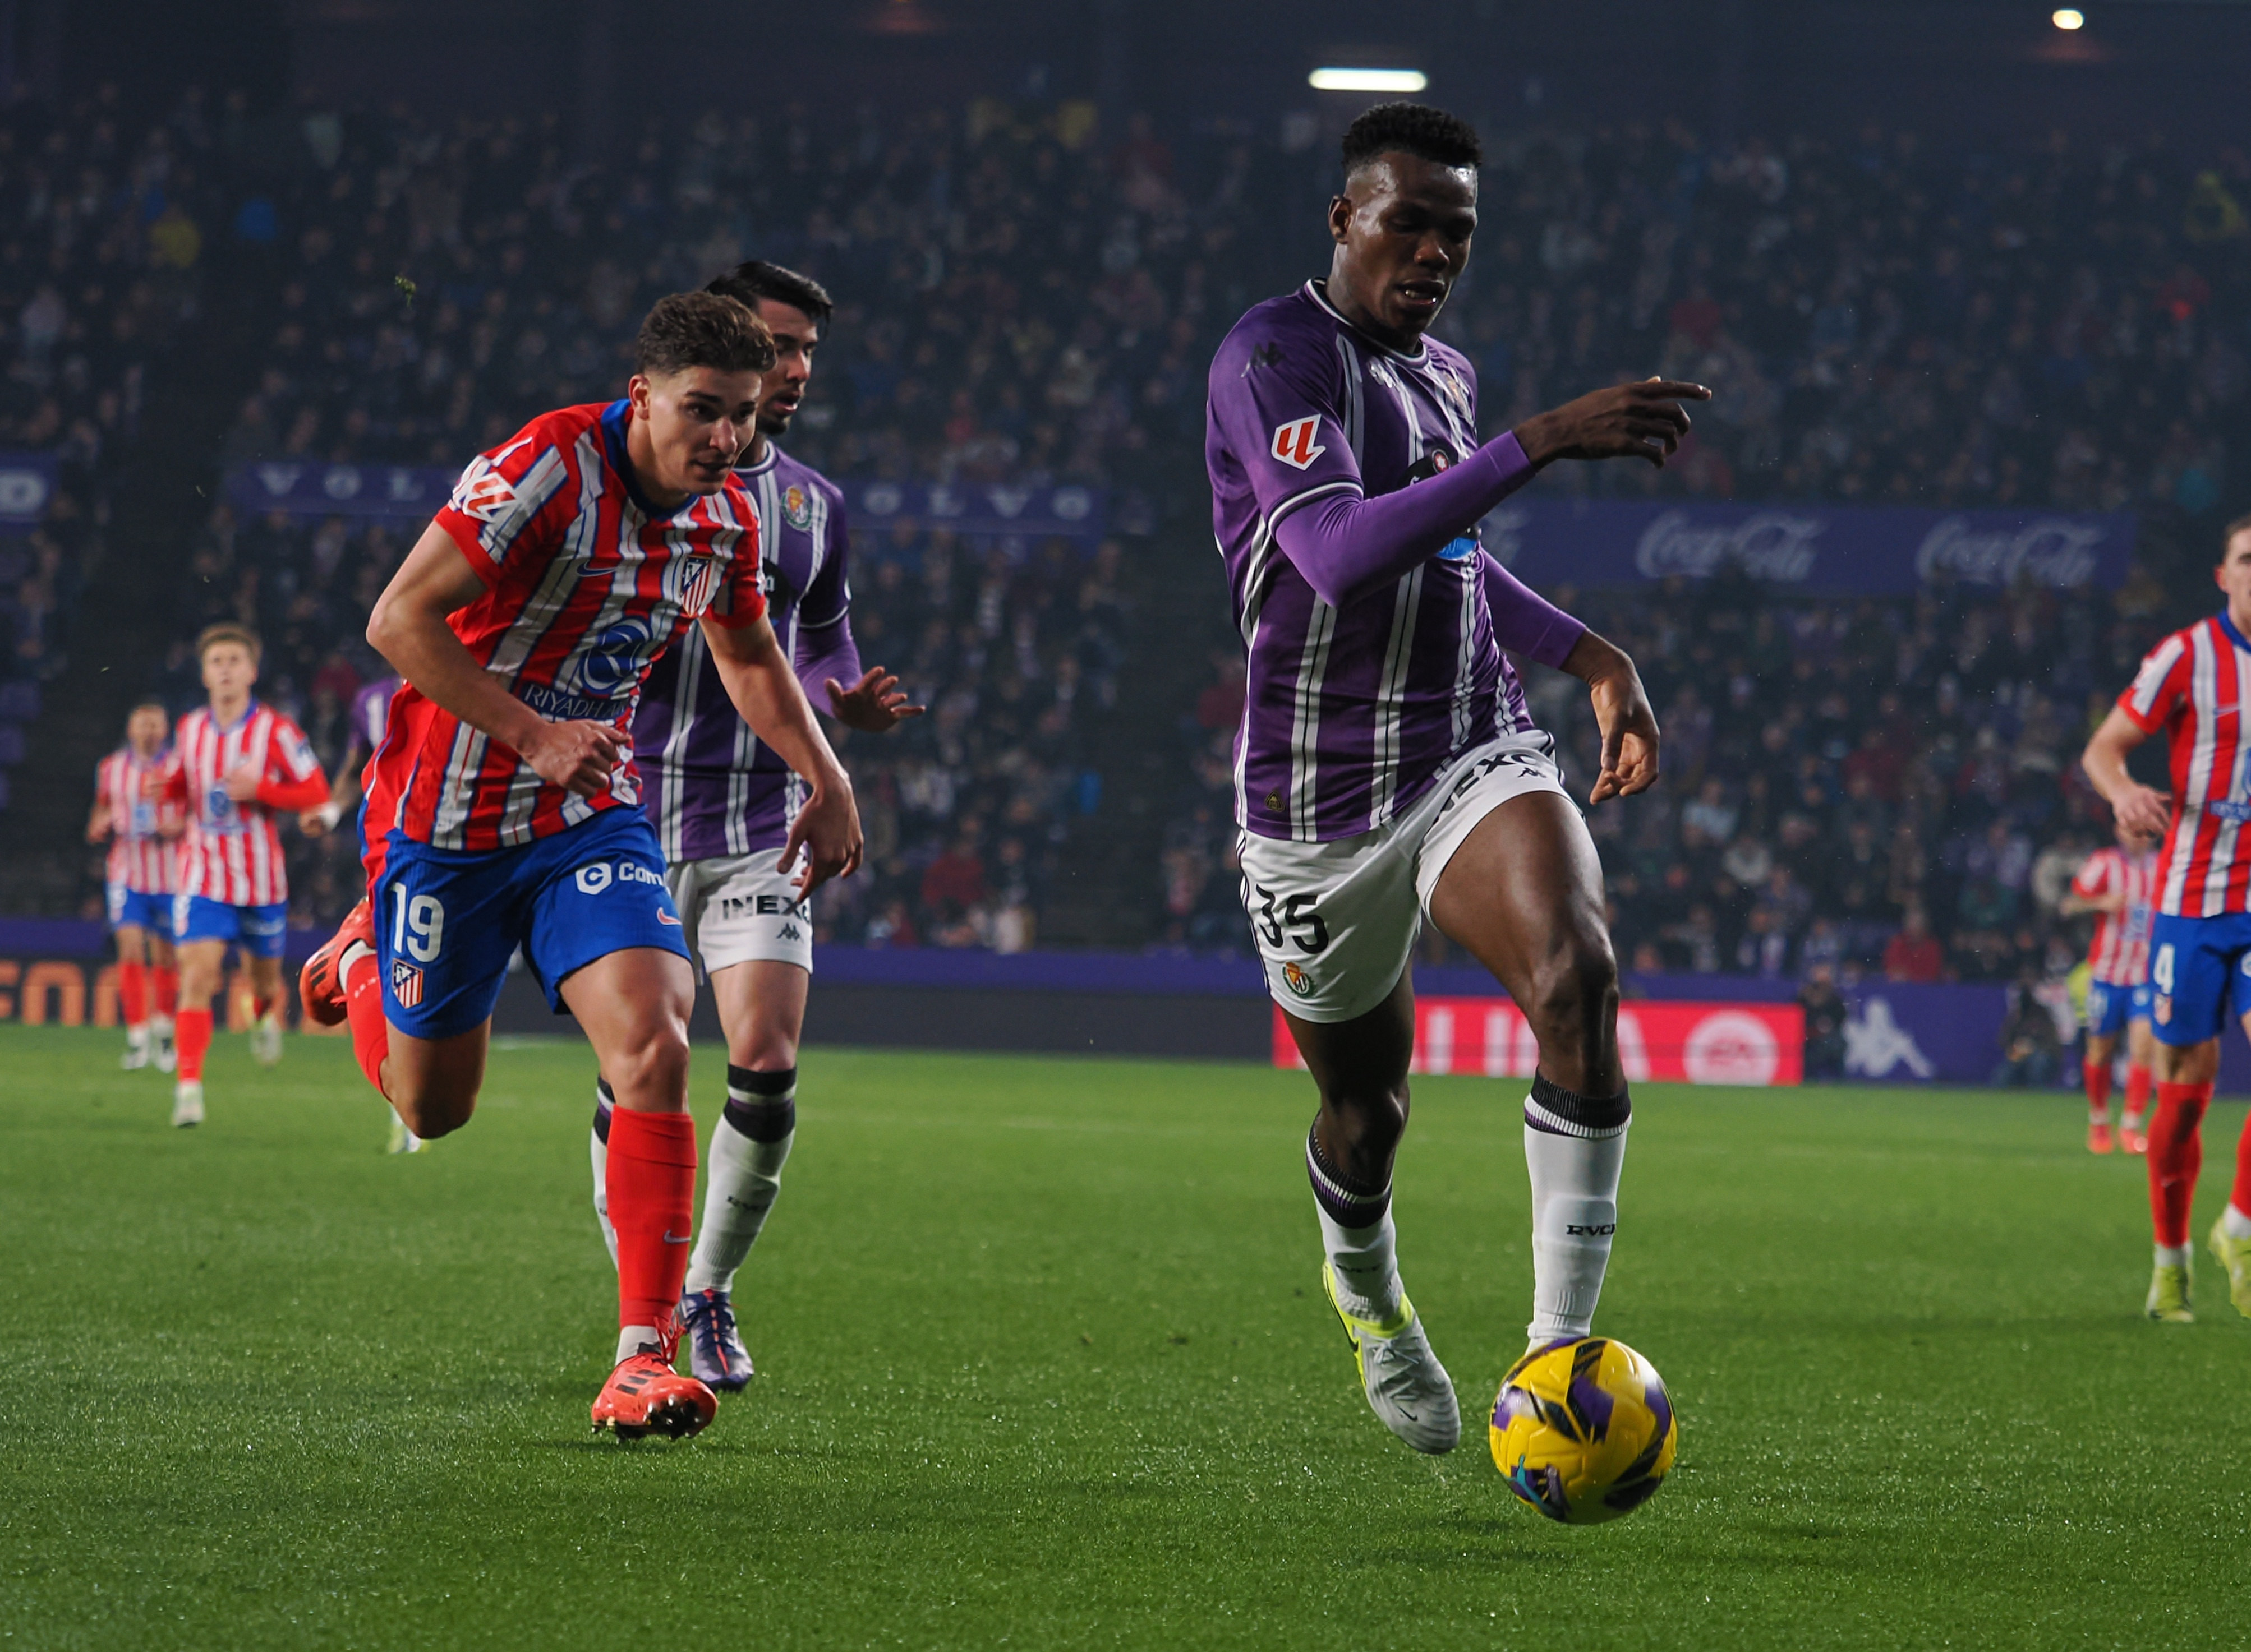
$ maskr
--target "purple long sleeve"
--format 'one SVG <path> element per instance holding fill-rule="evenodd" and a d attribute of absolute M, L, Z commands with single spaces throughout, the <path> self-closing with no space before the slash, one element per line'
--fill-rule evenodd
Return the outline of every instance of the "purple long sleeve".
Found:
<path fill-rule="evenodd" d="M 1318 596 L 1333 607 L 1403 577 L 1465 532 L 1534 473 L 1513 433 L 1507 432 L 1478 448 L 1459 464 L 1423 481 L 1372 498 L 1339 492 L 1312 501 L 1284 517 L 1275 529 L 1275 541 Z"/>
<path fill-rule="evenodd" d="M 1560 669 L 1588 628 L 1584 623 L 1551 604 L 1522 584 L 1489 552 L 1480 551 L 1484 587 L 1497 642 L 1504 650 Z"/>
<path fill-rule="evenodd" d="M 856 684 L 863 671 L 850 628 L 848 612 L 827 626 L 805 627 L 799 635 L 795 669 L 807 696 L 816 710 L 833 716 L 834 709 L 825 682 L 832 678 L 847 689 Z"/>

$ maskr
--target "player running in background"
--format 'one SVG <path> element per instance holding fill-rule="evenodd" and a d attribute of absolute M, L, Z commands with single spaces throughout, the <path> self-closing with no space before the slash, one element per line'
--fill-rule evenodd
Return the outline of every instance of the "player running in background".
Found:
<path fill-rule="evenodd" d="M 736 1276 L 766 1220 L 794 1139 L 797 1055 L 813 964 L 811 914 L 780 852 L 804 790 L 779 754 L 758 740 L 738 714 L 703 636 L 693 629 L 651 668 L 632 728 L 648 817 L 655 828 L 687 943 L 708 976 L 728 1049 L 727 1098 L 710 1145 L 703 1211 L 680 1307 L 694 1374 L 717 1390 L 740 1391 L 752 1372 L 731 1300 Z M 756 504 L 770 621 L 809 702 L 854 729 L 879 734 L 920 713 L 880 667 L 862 670 L 848 625 L 848 533 L 842 495 L 835 485 L 775 446 L 801 404 L 834 302 L 817 282 L 769 263 L 751 260 L 706 287 L 749 306 L 772 332 L 778 356 L 760 386 L 757 418 L 736 474 Z M 606 1211 L 606 1159 L 613 1106 L 607 1081 L 599 1081 L 590 1146 L 596 1212 L 614 1258 L 617 1242 Z"/>
<path fill-rule="evenodd" d="M 121 1065 L 128 1071 L 153 1065 L 167 1074 L 175 1068 L 174 1020 L 178 981 L 172 938 L 172 909 L 176 874 L 176 841 L 183 825 L 178 809 L 159 801 L 160 778 L 168 758 L 169 717 L 163 704 L 149 700 L 128 713 L 125 744 L 100 761 L 95 798 L 86 832 L 88 843 L 109 840 L 105 872 L 107 917 L 117 944 L 119 1004 L 129 1040 Z"/>
<path fill-rule="evenodd" d="M 2080 867 L 2060 908 L 2067 915 L 2092 911 L 2097 917 L 2088 957 L 2090 976 L 2086 1010 L 2087 1039 L 2083 1075 L 2089 1108 L 2088 1150 L 2098 1154 L 2111 1152 L 2114 1142 L 2108 1106 L 2116 1048 L 2122 1035 L 2128 1044 L 2129 1072 L 2117 1143 L 2129 1154 L 2146 1152 L 2145 1121 L 2154 1047 L 2146 976 L 2157 862 L 2156 837 L 2136 832 L 2121 823 L 2116 829 L 2117 846 L 2099 849 Z"/>
<path fill-rule="evenodd" d="M 567 1007 L 585 1031 L 616 1096 L 605 1181 L 619 1254 L 617 1361 L 591 1414 L 598 1429 L 692 1434 L 717 1414 L 710 1389 L 671 1370 L 689 1243 L 696 1153 L 687 1096 L 693 976 L 655 833 L 643 813 L 629 729 L 647 671 L 697 622 L 731 702 L 810 786 L 781 854 L 806 853 L 795 895 L 856 866 L 862 844 L 850 788 L 765 616 L 755 513 L 732 468 L 749 437 L 773 342 L 758 318 L 733 299 L 694 293 L 661 300 L 642 324 L 626 399 L 551 411 L 472 465 L 375 605 L 367 636 L 405 680 L 370 773 L 363 823 L 370 895 L 303 971 L 307 1013 L 328 1023 L 348 1015 L 362 1069 L 419 1135 L 433 1138 L 467 1123 L 481 1085 L 495 1001 L 518 946 L 558 1013 Z"/>
<path fill-rule="evenodd" d="M 350 743 L 334 778 L 329 800 L 301 815 L 301 826 L 310 833 L 333 829 L 347 812 L 357 811 L 363 798 L 363 770 L 382 743 L 392 698 L 401 685 L 401 679 L 391 674 L 367 683 L 356 691 L 348 713 Z M 394 1109 L 387 1109 L 390 1124 L 388 1151 L 393 1154 L 420 1152 L 425 1144 Z"/>
<path fill-rule="evenodd" d="M 2251 960 L 2251 747 L 2241 729 L 2241 711 L 2251 681 L 2251 516 L 2228 524 L 2214 578 L 2227 599 L 2223 612 L 2168 637 L 2152 650 L 2085 750 L 2084 767 L 2124 830 L 2164 838 L 2157 868 L 2149 970 L 2157 1086 L 2148 1153 L 2156 1251 L 2146 1311 L 2157 1320 L 2192 1320 L 2188 1223 L 2202 1157 L 2199 1123 L 2213 1095 L 2234 979 Z M 2229 1275 L 2232 1298 L 2239 1311 L 2251 1317 L 2251 1124 L 2240 1138 L 2233 1195 L 2210 1234 L 2209 1248 Z M 2171 798 L 2132 779 L 2125 764 L 2131 750 L 2161 729 L 2169 741 Z"/>
<path fill-rule="evenodd" d="M 1390 1204 L 1391 1163 L 1407 1121 L 1414 1024 L 1410 954 L 1424 916 L 1492 971 L 1532 1022 L 1541 1054 L 1523 1117 L 1533 1204 L 1534 1345 L 1587 1335 L 1610 1249 L 1630 1102 L 1615 1035 L 1618 978 L 1604 923 L 1602 867 L 1503 649 L 1566 671 L 1587 682 L 1603 741 L 1592 802 L 1641 791 L 1656 779 L 1658 729 L 1634 664 L 1624 653 L 1520 584 L 1479 543 L 1479 521 L 1552 460 L 1632 456 L 1661 465 L 1688 426 L 1679 401 L 1708 391 L 1655 380 L 1594 392 L 1479 446 L 1474 370 L 1460 353 L 1425 335 L 1465 265 L 1477 222 L 1479 139 L 1462 121 L 1428 107 L 1396 103 L 1368 109 L 1344 136 L 1344 186 L 1328 211 L 1334 250 L 1328 278 L 1253 308 L 1223 342 L 1210 370 L 1207 453 L 1217 533 L 1249 660 L 1236 767 L 1244 896 L 1271 985 L 1320 1093 L 1305 1151 L 1326 1249 L 1322 1282 L 1352 1341 L 1369 1405 L 1396 1435 L 1423 1452 L 1449 1451 L 1460 1434 L 1455 1393 L 1400 1282 Z"/>
<path fill-rule="evenodd" d="M 275 816 L 301 812 L 328 797 L 328 784 L 305 736 L 294 722 L 253 698 L 261 651 L 257 635 L 243 626 L 224 623 L 205 627 L 195 644 L 209 703 L 181 718 L 170 758 L 158 781 L 159 797 L 184 806 L 188 825 L 180 844 L 173 916 L 181 976 L 174 1125 L 195 1126 L 205 1116 L 202 1068 L 213 1035 L 213 1009 L 229 945 L 239 950 L 251 980 L 254 1017 L 249 1041 L 254 1059 L 271 1067 L 281 1054 L 281 967 L 287 917 L 287 877 Z"/>

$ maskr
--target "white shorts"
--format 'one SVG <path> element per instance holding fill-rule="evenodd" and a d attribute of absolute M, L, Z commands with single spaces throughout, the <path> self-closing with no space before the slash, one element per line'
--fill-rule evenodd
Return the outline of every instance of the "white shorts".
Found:
<path fill-rule="evenodd" d="M 665 881 L 681 917 L 689 952 L 699 959 L 706 974 L 740 963 L 763 960 L 793 964 L 810 972 L 814 960 L 809 903 L 797 895 L 793 876 L 779 870 L 779 850 L 769 847 L 745 855 L 711 858 L 669 865 Z"/>
<path fill-rule="evenodd" d="M 1409 963 L 1430 896 L 1449 861 L 1479 822 L 1503 803 L 1530 792 L 1565 793 L 1551 736 L 1538 730 L 1502 738 L 1461 754 L 1409 808 L 1383 826 L 1349 839 L 1311 844 L 1245 834 L 1242 840 L 1243 896 L 1275 1001 L 1304 1020 L 1328 1023 L 1347 1020 L 1373 1010 L 1392 991 Z"/>

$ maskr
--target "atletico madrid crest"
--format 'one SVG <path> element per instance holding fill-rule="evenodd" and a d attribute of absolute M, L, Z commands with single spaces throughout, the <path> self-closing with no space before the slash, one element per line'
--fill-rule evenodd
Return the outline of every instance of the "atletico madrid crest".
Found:
<path fill-rule="evenodd" d="M 420 1006 L 423 997 L 423 972 L 420 968 L 401 960 L 394 960 L 391 968 L 391 989 L 393 1000 L 402 1008 L 411 1009 Z"/>

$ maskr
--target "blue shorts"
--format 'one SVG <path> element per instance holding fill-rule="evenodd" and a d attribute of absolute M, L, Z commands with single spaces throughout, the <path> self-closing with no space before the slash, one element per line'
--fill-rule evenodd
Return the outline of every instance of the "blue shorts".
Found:
<path fill-rule="evenodd" d="M 287 915 L 287 902 L 257 906 L 236 906 L 183 892 L 172 897 L 173 935 L 179 944 L 213 940 L 233 943 L 246 957 L 279 959 L 283 955 Z"/>
<path fill-rule="evenodd" d="M 2177 916 L 2157 914 L 2151 944 L 2151 1019 L 2157 1040 L 2173 1047 L 2192 1047 L 2220 1034 L 2230 1019 L 2251 1006 L 2251 914 L 2230 914 L 2206 918 Z"/>
<path fill-rule="evenodd" d="M 2123 1033 L 2130 1013 L 2130 1001 L 2137 989 L 2094 980 L 2088 986 L 2085 1012 L 2085 1027 L 2089 1037 L 2114 1039 Z"/>
<path fill-rule="evenodd" d="M 613 952 L 649 947 L 689 957 L 680 922 L 664 881 L 665 866 L 655 833 L 638 809 L 614 806 L 578 826 L 514 848 L 480 853 L 440 850 L 391 831 L 383 876 L 371 894 L 386 1015 L 395 1027 L 413 1037 L 439 1040 L 472 1030 L 489 1019 L 519 944 L 556 1013 L 564 1013 L 558 990 L 572 972 Z"/>
<path fill-rule="evenodd" d="M 125 927 L 138 927 L 169 940 L 173 934 L 173 897 L 170 894 L 135 890 L 120 882 L 106 885 L 107 922 L 112 931 Z"/>

